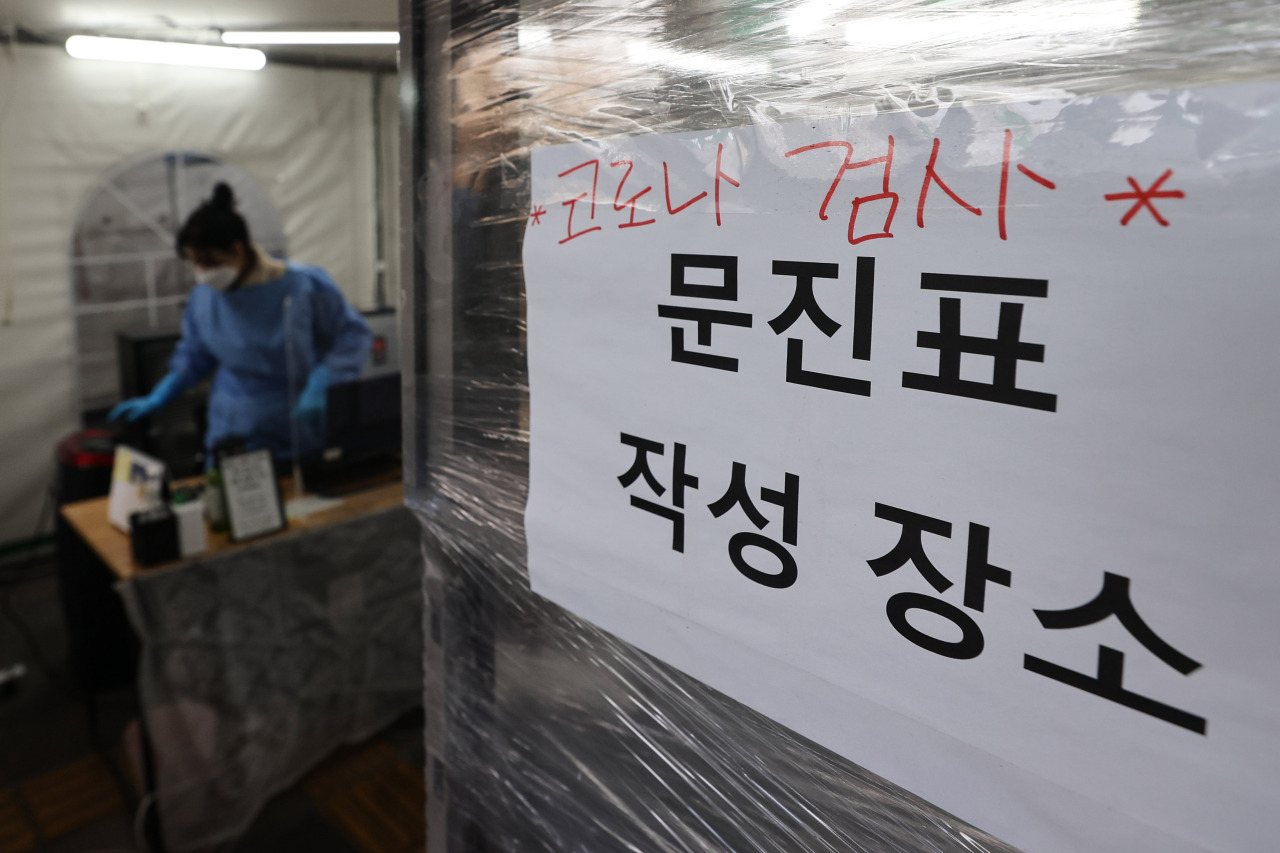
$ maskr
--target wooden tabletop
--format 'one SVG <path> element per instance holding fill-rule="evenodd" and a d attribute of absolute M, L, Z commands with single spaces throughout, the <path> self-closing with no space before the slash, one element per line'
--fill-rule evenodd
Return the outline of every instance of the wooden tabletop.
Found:
<path fill-rule="evenodd" d="M 316 511 L 301 518 L 289 519 L 287 530 L 241 543 L 232 543 L 227 533 L 216 533 L 207 530 L 207 549 L 201 554 L 149 567 L 138 566 L 132 558 L 130 537 L 110 524 L 107 517 L 108 497 L 103 497 L 66 505 L 60 510 L 67 521 L 120 580 L 129 580 L 141 574 L 174 569 L 223 552 L 250 546 L 269 539 L 342 522 L 404 504 L 403 483 L 398 481 L 371 487 L 345 496 L 338 505 Z M 282 493 L 287 501 L 294 496 L 287 478 L 282 484 Z"/>

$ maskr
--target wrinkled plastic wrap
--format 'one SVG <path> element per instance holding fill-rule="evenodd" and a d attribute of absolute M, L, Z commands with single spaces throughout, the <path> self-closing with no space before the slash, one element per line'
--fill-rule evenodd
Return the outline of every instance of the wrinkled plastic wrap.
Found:
<path fill-rule="evenodd" d="M 521 245 L 530 206 L 529 149 L 585 139 L 665 133 L 902 109 L 927 112 L 950 103 L 992 103 L 1264 80 L 1273 75 L 1280 10 L 1264 2 L 809 2 L 405 3 L 402 66 L 408 82 L 403 145 L 407 335 L 411 335 L 410 501 L 427 532 L 429 831 L 434 850 L 679 851 L 1000 851 L 1012 848 L 635 649 L 529 592 L 522 519 L 528 482 L 528 406 Z"/>
<path fill-rule="evenodd" d="M 119 585 L 131 623 L 141 640 L 139 681 L 146 731 L 153 747 L 154 796 L 167 851 L 203 850 L 241 836 L 270 797 L 290 786 L 336 746 L 365 739 L 419 703 L 421 695 L 418 531 L 410 513 L 398 508 L 205 557 L 181 570 L 145 574 Z"/>

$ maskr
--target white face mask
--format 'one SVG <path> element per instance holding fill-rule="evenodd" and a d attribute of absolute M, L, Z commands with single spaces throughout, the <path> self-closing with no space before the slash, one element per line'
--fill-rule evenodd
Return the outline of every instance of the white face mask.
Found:
<path fill-rule="evenodd" d="M 195 268 L 196 280 L 220 291 L 224 291 L 231 287 L 239 277 L 239 271 L 231 267 L 223 266 L 211 269 Z"/>

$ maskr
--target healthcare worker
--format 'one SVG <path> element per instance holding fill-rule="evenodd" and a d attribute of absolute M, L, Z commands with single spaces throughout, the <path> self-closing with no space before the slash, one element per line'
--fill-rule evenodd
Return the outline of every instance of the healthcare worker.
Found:
<path fill-rule="evenodd" d="M 373 338 L 361 315 L 350 306 L 325 270 L 271 257 L 252 242 L 246 222 L 236 210 L 233 192 L 226 183 L 218 183 L 211 198 L 193 212 L 177 235 L 177 252 L 192 265 L 197 282 L 184 311 L 181 338 L 172 357 L 168 374 L 145 396 L 124 401 L 111 410 L 108 418 L 132 421 L 159 410 L 213 372 L 205 446 L 210 455 L 218 440 L 228 437 L 242 437 L 247 449 L 268 448 L 279 462 L 292 458 L 295 436 L 291 412 L 297 417 L 298 454 L 303 456 L 321 448 L 327 386 L 358 378 Z"/>

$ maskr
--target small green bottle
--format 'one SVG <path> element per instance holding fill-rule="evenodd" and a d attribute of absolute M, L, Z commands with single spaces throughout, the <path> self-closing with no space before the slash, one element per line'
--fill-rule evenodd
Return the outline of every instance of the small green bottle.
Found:
<path fill-rule="evenodd" d="M 206 478 L 205 497 L 205 516 L 211 531 L 217 533 L 225 533 L 228 529 L 225 497 L 220 470 L 216 466 L 209 470 Z"/>
<path fill-rule="evenodd" d="M 225 533 L 229 528 L 225 489 L 220 470 L 220 462 L 223 454 L 241 452 L 244 447 L 244 439 L 238 436 L 231 436 L 218 440 L 213 449 L 213 464 L 209 469 L 206 477 L 205 506 L 206 517 L 209 523 L 210 530 L 216 533 Z"/>

